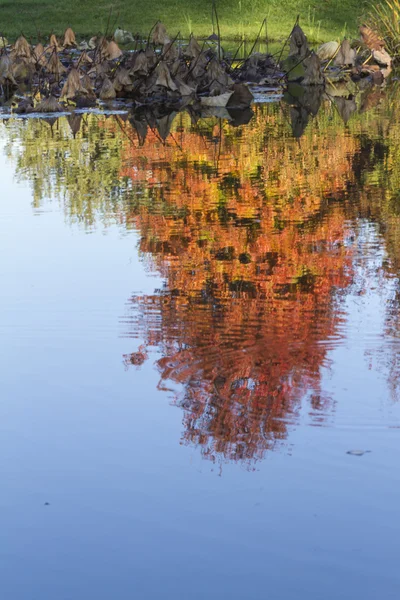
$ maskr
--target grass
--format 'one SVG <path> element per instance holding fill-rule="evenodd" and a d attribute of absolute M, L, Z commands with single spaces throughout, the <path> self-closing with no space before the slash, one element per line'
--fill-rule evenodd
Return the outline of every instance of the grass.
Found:
<path fill-rule="evenodd" d="M 367 17 L 367 21 L 382 37 L 385 40 L 387 49 L 392 56 L 398 56 L 400 52 L 400 0 L 382 0 L 382 2 L 376 3 L 371 2 L 370 11 Z"/>
<path fill-rule="evenodd" d="M 44 39 L 52 32 L 61 35 L 67 26 L 71 26 L 79 38 L 86 38 L 98 32 L 105 32 L 111 11 L 109 30 L 118 25 L 135 33 L 146 35 L 157 19 L 162 20 L 172 35 L 180 31 L 183 37 L 187 37 L 189 28 L 198 36 L 210 35 L 212 31 L 212 0 L 193 2 L 186 0 L 151 0 L 147 2 L 112 0 L 0 0 L 0 32 L 12 42 L 22 32 L 33 41 L 37 39 L 38 30 Z M 280 40 L 288 36 L 298 13 L 300 16 L 300 23 L 312 41 L 325 41 L 338 38 L 345 29 L 348 35 L 356 34 L 361 8 L 360 0 L 239 0 L 216 0 L 222 38 L 237 39 L 241 37 L 255 38 L 264 17 L 268 15 L 268 34 L 271 39 Z"/>

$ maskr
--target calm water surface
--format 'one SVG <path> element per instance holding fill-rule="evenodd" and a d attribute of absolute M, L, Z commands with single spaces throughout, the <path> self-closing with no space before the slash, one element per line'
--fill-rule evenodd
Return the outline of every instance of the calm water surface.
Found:
<path fill-rule="evenodd" d="M 400 448 L 400 113 L 394 91 L 364 96 L 356 107 L 324 100 L 316 117 L 283 102 L 256 106 L 252 115 L 191 119 L 189 114 L 138 117 L 87 115 L 50 121 L 9 119 L 0 123 L 0 274 L 1 390 L 0 413 L 0 462 L 2 489 L 0 500 L 0 594 L 5 600 L 214 599 L 399 599 L 400 494 L 398 461 Z M 346 453 L 350 450 L 367 450 L 361 457 Z"/>

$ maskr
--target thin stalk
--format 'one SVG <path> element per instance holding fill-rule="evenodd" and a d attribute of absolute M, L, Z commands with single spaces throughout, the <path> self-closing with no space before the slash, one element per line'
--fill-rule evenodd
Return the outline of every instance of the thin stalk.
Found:
<path fill-rule="evenodd" d="M 297 67 L 301 64 L 308 58 L 309 58 L 309 55 L 308 55 L 303 58 L 280 78 L 279 81 L 280 81 L 283 79 L 291 72 Z"/>
<path fill-rule="evenodd" d="M 232 66 L 243 44 L 243 40 L 242 40 L 235 53 L 235 54 L 232 59 L 231 62 L 230 70 L 232 70 Z"/>
<path fill-rule="evenodd" d="M 109 26 L 111 17 L 113 10 L 113 5 L 111 5 L 110 8 L 108 16 L 107 24 L 105 32 L 104 37 L 107 37 L 108 31 Z"/>
<path fill-rule="evenodd" d="M 217 26 L 218 38 L 218 58 L 220 62 L 221 60 L 221 39 L 220 28 L 217 10 L 216 7 L 216 0 L 213 0 L 213 8 L 215 16 Z"/>
<path fill-rule="evenodd" d="M 149 32 L 146 47 L 147 50 L 150 44 L 150 38 L 153 31 L 159 22 L 159 20 L 157 20 L 155 24 L 152 27 Z"/>
<path fill-rule="evenodd" d="M 196 66 L 199 60 L 199 59 L 203 52 L 206 42 L 207 41 L 204 41 L 200 53 L 196 59 L 193 65 L 189 70 L 187 74 L 185 75 L 184 80 L 187 81 L 188 77 L 192 72 Z"/>
<path fill-rule="evenodd" d="M 298 23 L 299 19 L 299 17 L 298 15 L 295 24 L 292 29 L 289 35 L 285 41 L 280 52 L 279 57 L 276 63 L 276 66 L 274 70 L 274 74 L 279 64 L 283 54 L 283 52 L 289 40 L 290 39 L 294 29 Z"/>
<path fill-rule="evenodd" d="M 326 71 L 330 65 L 337 55 L 340 50 L 341 46 L 340 44 L 334 54 L 328 62 L 324 69 L 324 71 Z"/>
<path fill-rule="evenodd" d="M 250 51 L 249 56 L 251 56 L 258 41 L 261 35 L 263 27 L 266 22 L 266 18 L 264 18 L 261 25 L 260 29 L 252 47 Z"/>

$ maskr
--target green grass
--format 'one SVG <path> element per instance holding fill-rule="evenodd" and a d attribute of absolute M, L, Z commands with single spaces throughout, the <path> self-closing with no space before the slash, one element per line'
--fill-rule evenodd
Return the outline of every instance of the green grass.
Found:
<path fill-rule="evenodd" d="M 371 2 L 369 14 L 367 20 L 371 27 L 381 35 L 385 40 L 387 49 L 392 56 L 399 56 L 400 50 L 400 0 L 384 0 L 378 4 Z"/>
<path fill-rule="evenodd" d="M 118 25 L 135 33 L 146 34 L 157 19 L 163 20 L 172 35 L 180 31 L 183 37 L 187 37 L 190 29 L 198 36 L 209 35 L 212 31 L 211 15 L 212 11 L 212 0 L 201 0 L 197 2 L 186 0 L 149 0 L 142 2 L 135 0 L 65 0 L 0 0 L 0 32 L 12 42 L 21 32 L 34 41 L 37 37 L 37 29 L 44 38 L 51 32 L 61 34 L 67 26 L 71 26 L 80 39 L 106 30 L 111 7 L 112 7 L 111 25 Z M 357 0 L 217 0 L 217 8 L 219 16 L 222 37 L 231 39 L 240 37 L 255 38 L 264 17 L 268 17 L 268 33 L 271 38 L 277 40 L 284 39 L 289 33 L 298 14 L 300 14 L 300 23 L 312 41 L 324 41 L 340 37 L 346 29 L 347 35 L 356 34 L 358 20 L 362 10 L 362 3 Z"/>

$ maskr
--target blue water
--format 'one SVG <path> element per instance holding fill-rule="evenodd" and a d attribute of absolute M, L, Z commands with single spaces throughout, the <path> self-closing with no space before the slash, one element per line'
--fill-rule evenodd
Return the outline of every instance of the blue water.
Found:
<path fill-rule="evenodd" d="M 287 435 L 257 460 L 236 461 L 217 454 L 208 461 L 197 444 L 183 443 L 183 413 L 174 399 L 180 384 L 162 381 L 155 362 L 164 356 L 162 344 L 148 347 L 149 358 L 138 368 L 124 365 L 123 357 L 144 343 L 143 332 L 126 325 L 131 317 L 130 297 L 149 296 L 164 286 L 164 276 L 149 265 L 138 250 L 141 232 L 113 219 L 105 227 L 100 221 L 89 228 L 67 219 L 63 205 L 52 197 L 43 200 L 39 208 L 32 204 L 32 182 L 17 175 L 16 160 L 8 158 L 0 150 L 0 278 L 1 284 L 0 307 L 0 474 L 0 597 L 6 600 L 175 599 L 340 599 L 386 600 L 399 598 L 400 480 L 398 461 L 400 446 L 400 409 L 390 372 L 390 357 L 398 352 L 398 339 L 385 330 L 387 307 L 395 295 L 396 276 L 382 276 L 382 264 L 388 253 L 376 222 L 360 219 L 353 258 L 355 281 L 341 296 L 339 326 L 334 339 L 320 341 L 328 352 L 320 370 L 320 387 L 330 404 L 314 411 L 306 397 L 286 419 Z M 370 451 L 359 457 L 346 453 L 355 448 Z M 369 280 L 366 293 L 358 293 L 364 279 Z"/>

